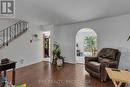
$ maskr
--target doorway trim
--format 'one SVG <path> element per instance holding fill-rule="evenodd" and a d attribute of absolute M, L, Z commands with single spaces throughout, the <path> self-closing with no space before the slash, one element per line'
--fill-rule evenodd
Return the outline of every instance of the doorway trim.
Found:
<path fill-rule="evenodd" d="M 76 37 L 78 33 L 82 30 L 86 30 L 87 33 L 87 29 L 89 32 L 89 30 L 95 33 L 96 37 L 96 40 L 97 40 L 98 36 L 97 38 L 97 34 L 95 30 L 91 28 L 82 28 L 78 30 L 75 37 L 75 52 L 74 50 L 75 54 L 75 65 L 77 63 L 76 59 L 77 55 L 76 46 L 76 40 L 77 38 Z M 98 41 L 96 41 L 96 48 L 97 48 L 97 43 Z"/>
<path fill-rule="evenodd" d="M 50 47 L 51 39 L 50 41 L 51 37 L 50 39 L 51 35 L 51 31 L 43 31 L 42 34 L 42 40 L 43 44 L 42 45 L 43 49 L 42 53 L 43 55 L 43 59 L 44 61 L 48 61 L 51 62 L 51 47 L 50 49 L 51 45 Z M 44 42 L 44 35 L 49 37 L 49 57 L 48 58 L 50 59 L 46 59 L 45 55 Z"/>

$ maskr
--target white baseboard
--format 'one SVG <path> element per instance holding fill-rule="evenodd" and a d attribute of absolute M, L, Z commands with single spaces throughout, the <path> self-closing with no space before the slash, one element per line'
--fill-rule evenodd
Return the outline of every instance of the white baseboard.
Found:
<path fill-rule="evenodd" d="M 22 66 L 17 66 L 16 69 L 23 68 L 21 67 L 26 67 L 30 65 L 42 62 L 44 60 L 40 60 L 38 61 L 37 61 L 26 64 L 20 65 Z"/>
<path fill-rule="evenodd" d="M 64 61 L 65 63 L 76 64 L 76 62 L 72 61 Z"/>

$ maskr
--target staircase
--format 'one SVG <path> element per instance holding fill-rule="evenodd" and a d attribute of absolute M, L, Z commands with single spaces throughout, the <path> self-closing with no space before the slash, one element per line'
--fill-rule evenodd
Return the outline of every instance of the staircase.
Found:
<path fill-rule="evenodd" d="M 17 38 L 28 30 L 28 22 L 24 21 L 18 21 L 18 22 L 0 31 L 0 48 L 2 48 L 6 46 L 8 46 L 8 44 L 12 41 Z"/>

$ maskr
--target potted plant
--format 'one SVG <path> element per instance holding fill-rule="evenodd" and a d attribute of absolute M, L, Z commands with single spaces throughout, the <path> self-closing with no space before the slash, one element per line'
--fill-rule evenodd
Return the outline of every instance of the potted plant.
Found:
<path fill-rule="evenodd" d="M 62 66 L 63 64 L 63 57 L 61 55 L 60 58 L 57 59 L 57 66 Z"/>
<path fill-rule="evenodd" d="M 59 54 L 61 54 L 61 51 L 58 43 L 55 41 L 53 45 L 53 52 L 52 50 L 53 58 L 53 62 L 51 63 L 56 64 L 59 66 L 62 66 L 63 62 L 63 57 Z"/>

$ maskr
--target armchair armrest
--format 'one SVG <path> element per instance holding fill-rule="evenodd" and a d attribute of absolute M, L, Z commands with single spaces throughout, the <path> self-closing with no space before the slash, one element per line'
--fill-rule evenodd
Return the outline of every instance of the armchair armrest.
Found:
<path fill-rule="evenodd" d="M 97 61 L 97 57 L 85 57 L 85 64 L 86 64 L 90 61 Z"/>
<path fill-rule="evenodd" d="M 85 57 L 85 61 L 97 61 L 97 57 Z"/>

